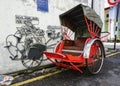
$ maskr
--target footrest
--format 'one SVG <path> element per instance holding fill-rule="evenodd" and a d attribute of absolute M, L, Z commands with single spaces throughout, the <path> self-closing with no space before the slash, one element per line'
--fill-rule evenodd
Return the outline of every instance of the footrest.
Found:
<path fill-rule="evenodd" d="M 49 60 L 52 59 L 54 59 L 67 62 L 78 62 L 76 63 L 80 62 L 78 63 L 83 62 L 84 62 L 84 58 L 81 56 L 74 56 L 70 54 L 65 54 L 57 53 L 47 52 L 43 52 L 43 55 L 44 53 Z"/>
<path fill-rule="evenodd" d="M 51 58 L 58 59 L 66 59 L 68 58 L 64 55 L 60 53 L 56 53 L 48 52 L 43 52 L 43 54 L 45 54 L 47 58 Z"/>

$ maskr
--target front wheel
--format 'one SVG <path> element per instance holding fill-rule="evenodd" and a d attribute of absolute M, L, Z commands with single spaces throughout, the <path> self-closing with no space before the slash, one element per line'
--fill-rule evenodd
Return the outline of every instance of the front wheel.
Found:
<path fill-rule="evenodd" d="M 86 63 L 87 71 L 91 74 L 95 74 L 99 73 L 103 65 L 104 60 L 105 56 L 105 53 L 104 48 L 101 42 L 97 40 L 91 45 L 90 54 L 90 56 L 87 60 L 86 58 Z"/>

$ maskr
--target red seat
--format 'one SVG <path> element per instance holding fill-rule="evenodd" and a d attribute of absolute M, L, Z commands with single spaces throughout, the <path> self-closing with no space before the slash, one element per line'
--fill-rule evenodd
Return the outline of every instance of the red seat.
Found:
<path fill-rule="evenodd" d="M 63 49 L 64 50 L 63 53 L 71 53 L 71 54 L 80 55 L 81 52 L 78 51 L 83 51 L 84 47 L 87 38 L 80 38 L 79 36 L 76 40 L 64 40 L 64 46 Z M 67 52 L 69 50 L 72 51 L 73 50 L 74 52 Z M 76 52 L 75 52 L 76 49 Z M 76 53 L 76 54 L 75 53 Z M 78 53 L 79 53 L 79 54 Z"/>

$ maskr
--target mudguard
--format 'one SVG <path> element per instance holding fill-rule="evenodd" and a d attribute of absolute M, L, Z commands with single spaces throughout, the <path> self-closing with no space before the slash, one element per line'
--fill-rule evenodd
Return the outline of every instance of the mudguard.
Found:
<path fill-rule="evenodd" d="M 100 41 L 102 45 L 103 45 L 101 41 L 99 40 L 101 39 L 96 38 L 95 39 L 91 39 L 88 43 L 85 44 L 83 56 L 85 59 L 88 59 L 90 55 L 90 50 L 92 45 L 96 40 Z"/>

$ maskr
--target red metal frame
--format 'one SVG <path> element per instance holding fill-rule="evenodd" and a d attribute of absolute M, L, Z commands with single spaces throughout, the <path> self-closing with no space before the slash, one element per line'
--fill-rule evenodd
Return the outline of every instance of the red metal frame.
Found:
<path fill-rule="evenodd" d="M 89 32 L 92 38 L 100 38 L 100 36 L 98 36 L 98 34 L 100 30 L 100 29 L 97 25 L 96 27 L 94 22 L 93 24 L 91 20 L 89 25 L 88 20 L 85 15 L 84 18 L 86 22 L 88 29 Z"/>
<path fill-rule="evenodd" d="M 67 27 L 63 27 L 62 29 L 61 27 L 61 32 L 64 38 L 64 39 L 71 40 L 70 36 L 73 34 L 72 31 L 68 30 L 68 28 Z"/>
<path fill-rule="evenodd" d="M 97 35 L 99 32 L 100 31 L 100 28 L 98 26 L 95 27 L 95 24 L 90 21 L 90 24 L 88 23 L 88 19 L 84 16 L 88 28 L 88 30 L 91 35 L 92 38 L 98 38 L 101 39 L 110 35 L 110 33 L 107 34 L 101 37 Z M 100 41 L 104 42 L 103 40 Z M 97 28 L 95 29 L 95 28 Z"/>
<path fill-rule="evenodd" d="M 77 70 L 81 73 L 83 73 L 83 72 L 79 67 L 87 66 L 86 65 L 86 61 L 84 60 L 86 60 L 83 55 L 83 54 L 82 52 L 79 56 L 75 56 L 70 54 L 64 54 L 63 55 L 62 50 L 64 46 L 64 40 L 62 41 L 57 45 L 55 49 L 55 53 L 47 52 L 43 52 L 50 61 L 56 65 L 59 66 L 65 67 L 71 69 Z M 90 34 L 91 37 L 87 38 L 86 42 L 84 43 L 86 44 L 91 40 L 94 38 L 100 38 L 100 36 L 98 34 L 100 30 L 100 28 L 92 22 L 93 21 L 88 22 L 88 19 L 85 17 L 84 16 L 86 24 L 88 28 L 88 30 Z M 97 51 L 96 51 L 98 48 L 96 44 L 94 44 L 90 47 L 92 47 L 90 51 L 89 62 L 90 63 L 94 62 L 93 61 L 93 58 L 90 58 L 95 55 L 96 55 Z M 66 34 L 65 34 L 66 36 L 68 35 Z M 69 35 L 68 38 L 70 38 Z"/>

